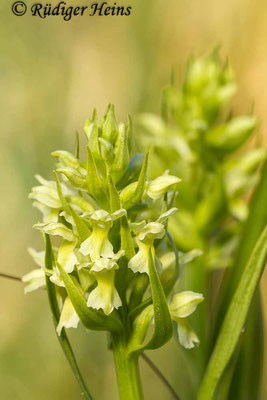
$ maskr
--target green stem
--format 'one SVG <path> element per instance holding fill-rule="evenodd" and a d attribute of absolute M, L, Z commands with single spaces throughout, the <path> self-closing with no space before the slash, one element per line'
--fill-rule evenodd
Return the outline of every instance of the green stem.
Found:
<path fill-rule="evenodd" d="M 127 347 L 125 337 L 113 334 L 112 339 L 112 344 L 118 384 L 120 396 L 120 400 L 144 400 L 139 370 L 138 359 L 138 355 L 134 354 L 129 355 L 127 351 Z"/>

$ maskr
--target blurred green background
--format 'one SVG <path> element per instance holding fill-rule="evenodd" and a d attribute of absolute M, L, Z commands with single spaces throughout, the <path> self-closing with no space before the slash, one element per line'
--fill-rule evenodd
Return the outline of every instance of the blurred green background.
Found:
<path fill-rule="evenodd" d="M 55 149 L 73 150 L 75 129 L 81 129 L 84 120 L 95 106 L 101 114 L 108 102 L 116 105 L 118 119 L 125 119 L 128 113 L 134 116 L 141 111 L 159 112 L 161 87 L 169 82 L 171 69 L 175 69 L 177 84 L 183 74 L 188 56 L 207 54 L 216 46 L 221 46 L 221 54 L 228 57 L 236 73 L 239 89 L 235 102 L 236 110 L 246 113 L 254 106 L 255 114 L 261 119 L 261 126 L 255 140 L 266 145 L 267 109 L 267 49 L 267 3 L 263 1 L 239 0 L 155 1 L 128 0 L 134 8 L 131 17 L 77 17 L 66 23 L 59 16 L 43 20 L 29 16 L 16 17 L 11 14 L 11 1 L 2 0 L 0 6 L 0 69 L 1 94 L 0 98 L 1 120 L 0 173 L 1 190 L 0 215 L 1 222 L 0 241 L 1 271 L 20 276 L 32 269 L 33 263 L 25 248 L 32 245 L 38 249 L 42 246 L 39 234 L 31 229 L 37 218 L 37 212 L 33 210 L 27 196 L 34 183 L 34 174 L 38 172 L 48 178 L 51 174 L 53 161 L 49 154 Z M 41 291 L 25 296 L 19 283 L 0 279 L 0 400 L 41 400 L 80 399 L 79 390 L 61 351 L 54 332 L 45 294 Z M 90 389 L 97 399 L 110 400 L 118 398 L 111 353 L 106 351 L 106 334 L 87 332 L 81 328 L 70 333 L 74 348 Z M 179 365 L 176 359 L 177 345 L 173 342 L 151 355 L 175 387 L 179 379 Z M 166 390 L 141 360 L 144 389 L 148 399 L 161 400 L 170 398 Z M 265 378 L 261 399 L 267 399 L 267 382 Z M 82 0 L 73 0 L 73 4 L 88 4 Z M 267 317 L 267 294 L 265 289 L 265 312 Z M 267 278 L 266 273 L 261 284 L 266 288 Z M 267 353 L 265 359 L 265 377 L 267 373 Z"/>

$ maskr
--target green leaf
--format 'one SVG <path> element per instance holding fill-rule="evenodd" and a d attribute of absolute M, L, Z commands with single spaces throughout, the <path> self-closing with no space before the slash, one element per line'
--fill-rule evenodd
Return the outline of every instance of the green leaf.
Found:
<path fill-rule="evenodd" d="M 242 338 L 241 346 L 238 353 L 238 357 L 231 383 L 230 390 L 226 399 L 235 399 L 239 400 L 256 399 L 260 398 L 263 365 L 264 351 L 264 328 L 262 304 L 260 290 L 259 286 L 255 293 L 254 298 L 249 311 L 246 324 L 246 329 Z M 252 364 L 254 368 L 250 368 Z"/>
<path fill-rule="evenodd" d="M 111 332 L 115 332 L 121 330 L 121 324 L 119 320 L 110 315 L 108 316 L 91 308 L 88 307 L 84 298 L 76 286 L 71 278 L 59 264 L 56 264 L 59 270 L 62 278 L 64 282 L 67 292 L 76 311 L 81 321 L 86 328 L 94 330 L 106 330 Z"/>
<path fill-rule="evenodd" d="M 261 301 L 260 288 L 258 288 L 255 294 L 253 302 L 248 316 L 247 325 L 240 351 L 240 354 L 231 387 L 230 391 L 230 395 L 239 400 L 250 398 L 254 399 L 259 398 L 260 384 L 262 373 L 264 346 L 264 339 L 262 307 Z M 236 265 L 234 266 L 233 271 L 229 278 L 230 289 L 230 293 L 233 293 L 249 255 L 259 236 L 267 222 L 267 163 L 266 161 L 262 171 L 261 179 L 253 195 L 250 206 L 250 213 L 245 225 L 238 253 Z M 250 367 L 253 362 L 254 367 L 252 371 Z M 238 384 L 235 380 L 238 379 Z"/>
<path fill-rule="evenodd" d="M 145 293 L 147 289 L 148 285 L 149 279 L 147 274 L 138 274 L 134 279 L 132 284 L 131 287 L 131 292 L 129 300 L 129 310 L 133 310 L 133 309 L 141 304 Z"/>
<path fill-rule="evenodd" d="M 91 232 L 87 225 L 81 217 L 69 206 L 69 210 L 71 215 L 73 219 L 79 236 L 82 243 L 84 241 L 90 236 Z"/>
<path fill-rule="evenodd" d="M 125 172 L 127 168 L 129 162 L 129 158 L 128 139 L 125 125 L 121 124 L 119 128 L 119 134 L 116 143 L 114 152 L 115 156 L 111 168 L 111 174 L 114 181 L 116 183 L 121 179 Z"/>
<path fill-rule="evenodd" d="M 129 163 L 126 171 L 122 178 L 119 182 L 117 186 L 120 190 L 122 189 L 131 183 L 135 182 L 138 178 L 144 161 L 144 158 L 143 154 L 135 154 Z"/>
<path fill-rule="evenodd" d="M 98 173 L 96 165 L 91 151 L 88 145 L 87 147 L 87 171 L 86 184 L 89 192 L 102 206 L 102 204 L 107 205 L 108 201 L 106 193 L 105 193 L 101 179 Z"/>
<path fill-rule="evenodd" d="M 62 191 L 61 184 L 57 173 L 55 170 L 53 171 L 56 181 L 56 183 L 58 195 L 65 212 L 68 212 L 68 205 Z"/>
<path fill-rule="evenodd" d="M 79 133 L 80 132 L 76 131 L 76 135 L 75 150 L 75 156 L 78 160 L 79 159 L 80 147 Z"/>
<path fill-rule="evenodd" d="M 267 200 L 267 163 L 266 161 L 262 171 L 261 178 L 252 198 L 250 206 L 250 211 L 248 219 L 246 222 L 241 242 L 239 248 L 236 266 L 233 270 L 233 274 L 231 278 L 232 284 L 235 288 L 238 281 L 248 258 L 256 242 L 264 228 L 267 222 L 267 206 L 266 208 Z"/>
<path fill-rule="evenodd" d="M 247 320 L 247 327 L 242 339 L 242 344 L 239 349 L 240 353 L 239 358 L 236 357 L 237 364 L 233 373 L 233 380 L 230 388 L 230 382 L 228 386 L 230 392 L 229 396 L 240 400 L 248 398 L 258 398 L 255 392 L 260 390 L 263 350 L 262 314 L 260 296 L 260 288 L 257 288 L 252 305 L 251 305 Z M 223 302 L 217 317 L 217 322 L 215 325 L 215 332 L 214 337 L 216 337 L 227 310 L 234 292 L 235 291 L 250 254 L 267 222 L 267 210 L 266 206 L 267 202 L 267 163 L 266 161 L 262 171 L 261 178 L 252 198 L 250 205 L 249 215 L 244 227 L 234 266 L 227 274 L 221 296 Z M 252 362 L 254 367 L 252 372 L 250 366 Z M 245 393 L 243 398 L 239 393 Z"/>
<path fill-rule="evenodd" d="M 126 216 L 122 216 L 120 220 L 120 224 L 121 224 L 120 228 L 121 240 L 121 250 L 125 250 L 125 255 L 128 261 L 135 255 L 135 251 L 134 247 L 133 240 L 128 223 L 127 217 Z"/>
<path fill-rule="evenodd" d="M 65 168 L 57 168 L 57 172 L 59 172 L 65 175 L 68 179 L 71 185 L 77 188 L 81 189 L 85 189 L 85 179 L 82 175 L 77 173 L 77 171 L 72 168 L 68 167 L 63 167 Z"/>
<path fill-rule="evenodd" d="M 63 327 L 60 337 L 58 334 L 57 336 L 64 353 L 69 363 L 75 377 L 77 381 L 80 386 L 82 396 L 87 400 L 93 400 L 93 398 L 89 392 L 84 381 L 78 366 L 72 349 L 65 330 Z M 55 327 L 56 328 L 59 322 L 60 316 L 60 312 L 57 300 L 56 294 L 55 287 L 50 280 L 48 276 L 46 276 L 46 285 L 48 298 L 50 307 L 52 314 Z M 53 265 L 53 254 L 50 239 L 48 235 L 45 235 L 45 245 L 46 249 L 45 256 L 45 266 L 47 270 L 52 269 Z"/>
<path fill-rule="evenodd" d="M 266 226 L 258 241 L 246 266 L 232 300 L 224 321 L 217 341 L 208 366 L 198 395 L 198 400 L 212 400 L 215 391 L 221 377 L 234 351 L 237 344 L 244 325 L 253 296 L 265 266 L 267 255 L 267 226 Z"/>
<path fill-rule="evenodd" d="M 85 126 L 84 129 L 85 134 L 88 140 L 88 145 L 95 161 L 97 167 L 101 172 L 103 175 L 105 172 L 105 166 L 100 153 L 99 140 L 99 131 L 96 120 L 96 112 L 93 117 L 93 122 L 89 123 L 89 126 Z"/>
<path fill-rule="evenodd" d="M 147 344 L 144 345 L 134 346 L 128 350 L 131 352 L 139 352 L 150 349 L 156 349 L 162 346 L 169 341 L 172 336 L 173 330 L 173 326 L 168 306 L 162 285 L 161 284 L 156 268 L 153 258 L 151 249 L 150 247 L 149 256 L 149 277 L 152 295 L 153 305 L 154 327 L 154 331 L 152 337 Z M 139 330 L 137 333 L 139 337 L 143 337 Z M 147 323 L 143 325 L 145 330 L 147 327 Z M 135 342 L 135 338 L 133 336 L 133 342 Z"/>
<path fill-rule="evenodd" d="M 240 343 L 239 342 L 226 368 L 225 369 L 221 379 L 217 387 L 216 392 L 214 398 L 217 400 L 228 400 L 229 398 L 229 391 L 237 361 L 240 349 Z M 239 384 L 239 382 L 236 383 Z"/>
<path fill-rule="evenodd" d="M 107 111 L 106 117 L 103 124 L 102 129 L 102 134 L 103 138 L 114 144 L 117 138 L 118 134 L 118 129 L 116 121 L 115 114 L 114 105 L 110 104 Z"/>
<path fill-rule="evenodd" d="M 127 134 L 128 148 L 130 153 L 132 149 L 132 144 L 133 130 L 133 126 L 132 119 L 130 115 L 128 115 L 127 128 Z"/>
<path fill-rule="evenodd" d="M 114 183 L 111 176 L 109 174 L 108 176 L 108 185 L 110 201 L 110 209 L 111 213 L 112 213 L 120 209 L 121 207 L 120 197 L 115 185 L 114 184 Z"/>
<path fill-rule="evenodd" d="M 147 173 L 149 152 L 148 154 L 147 152 L 139 177 L 138 182 L 134 183 L 133 183 L 124 189 L 121 194 L 123 202 L 123 206 L 126 210 L 132 207 L 138 203 L 141 199 L 143 195 L 145 189 Z"/>

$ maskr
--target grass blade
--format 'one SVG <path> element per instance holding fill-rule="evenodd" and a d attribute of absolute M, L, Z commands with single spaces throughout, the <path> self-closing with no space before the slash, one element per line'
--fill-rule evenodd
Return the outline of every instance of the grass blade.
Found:
<path fill-rule="evenodd" d="M 233 398 L 237 400 L 243 400 L 249 398 L 258 398 L 259 394 L 262 368 L 263 362 L 263 344 L 264 340 L 262 307 L 261 302 L 260 288 L 257 288 L 247 319 L 246 328 L 239 351 L 240 352 L 234 372 L 232 383 L 230 387 L 229 398 Z M 223 307 L 218 317 L 218 325 L 223 318 L 229 305 L 234 292 L 237 286 L 250 254 L 267 222 L 267 162 L 265 162 L 262 172 L 260 181 L 252 197 L 249 216 L 245 224 L 235 264 L 225 283 L 226 292 L 225 293 Z M 250 367 L 253 363 L 253 371 Z"/>
<path fill-rule="evenodd" d="M 260 279 L 265 265 L 267 254 L 267 226 L 266 226 L 257 243 L 245 268 L 228 310 L 212 355 L 198 395 L 198 400 L 212 400 L 215 391 L 218 383 L 235 349 L 242 331 L 255 290 Z"/>

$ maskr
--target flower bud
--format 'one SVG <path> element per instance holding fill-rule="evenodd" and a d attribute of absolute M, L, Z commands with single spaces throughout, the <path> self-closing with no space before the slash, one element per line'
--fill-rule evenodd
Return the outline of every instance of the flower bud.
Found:
<path fill-rule="evenodd" d="M 155 200 L 160 198 L 164 196 L 167 191 L 171 190 L 171 187 L 175 185 L 181 181 L 182 180 L 177 177 L 172 175 L 165 174 L 167 175 L 164 175 L 160 176 L 154 180 L 147 183 L 146 192 L 147 194 L 150 198 Z"/>
<path fill-rule="evenodd" d="M 120 190 L 124 188 L 128 185 L 138 180 L 138 178 L 140 174 L 144 160 L 144 158 L 143 154 L 135 154 L 137 155 L 133 156 L 129 163 L 126 171 L 124 175 L 120 181 L 119 181 L 117 186 Z"/>
<path fill-rule="evenodd" d="M 114 105 L 110 105 L 107 112 L 102 128 L 102 137 L 107 140 L 113 144 L 115 143 L 118 135 L 118 129 L 116 120 L 115 116 Z"/>
<path fill-rule="evenodd" d="M 192 60 L 189 65 L 186 73 L 185 88 L 186 91 L 195 94 L 200 92 L 206 86 L 211 82 L 216 81 L 218 73 L 217 66 L 215 61 L 213 57 L 206 57 Z"/>
<path fill-rule="evenodd" d="M 78 171 L 79 172 L 85 172 L 85 169 L 83 168 L 81 163 L 74 155 L 67 151 L 56 151 L 51 153 L 52 156 L 57 158 L 62 166 L 64 167 L 71 168 Z"/>
<path fill-rule="evenodd" d="M 66 167 L 67 168 L 58 168 L 56 171 L 60 173 L 61 173 L 67 177 L 69 181 L 74 187 L 79 188 L 84 188 L 85 186 L 85 177 L 83 177 L 79 174 L 74 169 Z"/>
<path fill-rule="evenodd" d="M 170 314 L 172 319 L 177 322 L 178 328 L 178 334 L 179 340 L 182 346 L 188 349 L 194 348 L 195 343 L 198 344 L 199 340 L 197 336 L 190 326 L 188 322 L 185 318 L 192 314 L 196 309 L 197 305 L 203 301 L 204 297 L 200 293 L 196 293 L 191 291 L 184 291 L 174 295 L 170 304 L 169 305 Z"/>
<path fill-rule="evenodd" d="M 139 177 L 138 182 L 135 182 L 129 185 L 121 192 L 121 196 L 123 203 L 124 208 L 127 209 L 134 206 L 136 203 L 140 201 L 144 193 L 146 182 L 147 171 L 148 165 L 148 158 L 149 154 L 148 152 L 142 166 Z"/>
<path fill-rule="evenodd" d="M 129 163 L 129 159 L 128 138 L 125 125 L 126 124 L 120 124 L 119 129 L 119 134 L 116 143 L 114 152 L 115 156 L 114 160 L 111 167 L 111 175 L 114 182 L 115 183 L 116 183 L 121 179 L 125 172 Z"/>
<path fill-rule="evenodd" d="M 108 170 L 111 165 L 113 161 L 114 157 L 114 153 L 112 144 L 107 140 L 103 138 L 99 138 L 100 148 L 100 150 L 102 158 L 108 167 Z"/>
<path fill-rule="evenodd" d="M 91 123 L 86 132 L 86 136 L 88 140 L 88 144 L 92 153 L 93 154 L 95 159 L 100 159 L 100 155 L 98 139 L 99 139 L 98 128 L 96 123 Z"/>
<path fill-rule="evenodd" d="M 61 332 L 64 327 L 67 328 L 77 328 L 79 322 L 79 318 L 75 310 L 69 297 L 66 297 L 61 313 L 59 322 L 57 327 L 56 330 L 59 336 L 61 335 Z"/>
<path fill-rule="evenodd" d="M 203 295 L 199 293 L 195 293 L 191 291 L 183 291 L 185 292 L 181 292 L 174 295 L 172 301 L 169 306 L 170 311 L 173 318 L 174 319 L 185 318 L 192 314 L 195 310 L 198 304 L 201 303 L 204 299 Z"/>
<path fill-rule="evenodd" d="M 103 181 L 99 175 L 94 158 L 90 149 L 88 145 L 87 147 L 87 169 L 86 184 L 90 195 L 94 197 L 99 203 L 101 205 L 105 206 L 105 207 L 109 206 L 109 202 L 106 191 L 104 187 Z"/>

